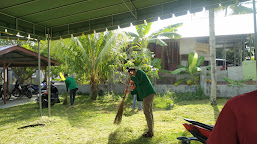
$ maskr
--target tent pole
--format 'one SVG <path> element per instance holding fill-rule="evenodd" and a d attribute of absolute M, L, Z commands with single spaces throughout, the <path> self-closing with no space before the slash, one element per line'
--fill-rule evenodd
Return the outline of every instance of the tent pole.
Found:
<path fill-rule="evenodd" d="M 6 63 L 4 62 L 4 66 L 3 65 L 4 69 L 4 86 L 3 84 L 4 92 L 4 104 L 6 104 Z M 5 57 L 4 56 L 4 60 L 5 61 Z"/>
<path fill-rule="evenodd" d="M 39 91 L 38 89 L 39 95 L 38 93 L 39 99 L 39 104 L 40 112 L 40 116 L 42 116 L 42 104 L 41 89 L 41 61 L 40 57 L 41 59 L 40 54 L 40 40 L 38 40 L 38 87 Z"/>
<path fill-rule="evenodd" d="M 51 89 L 50 74 L 50 37 L 49 28 L 47 29 L 48 31 L 47 39 L 48 43 L 48 112 L 50 118 L 51 116 Z"/>
<path fill-rule="evenodd" d="M 257 53 L 256 55 L 257 51 L 257 35 L 256 20 L 256 7 L 255 0 L 253 0 L 253 8 L 254 22 L 254 38 L 255 36 L 254 41 L 254 45 L 255 53 L 254 53 L 256 65 L 257 66 Z M 257 67 L 256 68 L 256 82 L 257 80 Z"/>

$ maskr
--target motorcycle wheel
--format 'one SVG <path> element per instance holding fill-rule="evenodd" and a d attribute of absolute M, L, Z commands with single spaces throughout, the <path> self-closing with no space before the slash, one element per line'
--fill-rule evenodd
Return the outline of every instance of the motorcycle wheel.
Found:
<path fill-rule="evenodd" d="M 11 94 L 6 93 L 6 100 L 9 100 L 11 98 Z M 2 100 L 4 100 L 4 95 L 5 94 L 1 93 Z"/>
<path fill-rule="evenodd" d="M 32 92 L 30 91 L 28 91 L 26 96 L 30 99 L 31 97 L 32 99 Z"/>
<path fill-rule="evenodd" d="M 19 97 L 20 95 L 20 94 L 18 89 L 15 89 L 12 91 L 12 95 L 16 97 Z"/>

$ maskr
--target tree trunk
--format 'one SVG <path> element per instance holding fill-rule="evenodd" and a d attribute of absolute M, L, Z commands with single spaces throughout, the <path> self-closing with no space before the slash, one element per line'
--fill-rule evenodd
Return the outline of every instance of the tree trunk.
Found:
<path fill-rule="evenodd" d="M 211 65 L 211 93 L 210 98 L 211 104 L 217 104 L 216 101 L 216 57 L 215 40 L 215 34 L 214 17 L 214 10 L 212 7 L 209 11 L 209 31 L 210 35 L 209 39 L 210 49 Z"/>
<path fill-rule="evenodd" d="M 91 90 L 91 98 L 92 100 L 96 100 L 98 93 L 98 82 L 96 78 L 95 79 L 95 75 L 92 75 L 91 78 L 90 82 Z"/>

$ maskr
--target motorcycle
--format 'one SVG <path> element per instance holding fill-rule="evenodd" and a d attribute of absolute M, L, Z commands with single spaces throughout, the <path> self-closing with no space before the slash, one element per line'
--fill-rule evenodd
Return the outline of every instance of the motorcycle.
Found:
<path fill-rule="evenodd" d="M 30 84 L 25 85 L 21 85 L 19 80 L 17 80 L 15 84 L 15 86 L 13 90 L 12 91 L 12 95 L 16 97 L 27 96 L 29 99 L 32 98 L 32 94 L 33 90 L 30 85 Z"/>
<path fill-rule="evenodd" d="M 54 86 L 54 82 L 51 82 L 51 105 L 54 105 L 56 103 L 60 103 L 60 100 L 58 94 L 58 90 L 56 86 Z M 42 88 L 41 91 L 41 99 L 42 97 L 41 101 L 42 100 L 41 102 L 42 108 L 47 108 L 48 106 L 48 93 L 47 86 L 46 86 Z M 36 103 L 39 104 L 39 93 L 38 96 L 36 100 Z"/>
<path fill-rule="evenodd" d="M 190 144 L 190 143 L 192 140 L 201 142 L 201 143 L 205 144 L 207 140 L 211 133 L 214 126 L 213 125 L 209 125 L 205 124 L 192 120 L 188 119 L 183 119 L 186 121 L 192 124 L 185 123 L 183 124 L 184 126 L 194 137 L 179 137 L 176 139 L 181 140 L 182 144 Z"/>
<path fill-rule="evenodd" d="M 0 85 L 0 99 L 1 97 L 3 101 L 4 99 L 4 92 L 3 85 Z M 6 100 L 9 100 L 11 98 L 11 94 L 6 93 Z"/>
<path fill-rule="evenodd" d="M 34 94 L 38 94 L 39 93 L 39 89 L 38 85 L 30 84 L 30 86 L 33 90 L 32 94 L 33 93 Z M 45 80 L 41 83 L 40 88 L 41 86 L 41 90 L 44 89 L 46 89 L 47 85 L 46 86 L 46 81 Z"/>

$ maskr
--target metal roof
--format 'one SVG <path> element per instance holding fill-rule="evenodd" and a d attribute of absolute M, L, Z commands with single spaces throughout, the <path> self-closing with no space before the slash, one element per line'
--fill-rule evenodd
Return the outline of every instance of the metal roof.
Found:
<path fill-rule="evenodd" d="M 105 31 L 107 29 L 111 30 L 116 29 L 120 26 L 121 28 L 130 26 L 131 22 L 133 25 L 142 24 L 144 20 L 150 22 L 155 21 L 159 18 L 164 19 L 171 18 L 173 14 L 176 16 L 186 15 L 189 10 L 192 13 L 202 11 L 203 7 L 207 9 L 218 7 L 220 5 L 229 5 L 235 3 L 237 0 L 53 0 L 0 0 L 0 28 L 1 34 L 0 38 L 12 38 L 11 35 L 15 36 L 19 32 L 20 35 L 27 37 L 29 34 L 31 38 L 43 39 L 48 32 L 48 28 L 52 40 L 70 37 L 71 35 L 78 36 L 83 33 L 86 34 L 93 33 L 94 31 L 99 32 Z M 27 39 L 21 37 L 18 39 Z M 246 0 L 240 0 L 238 1 L 248 1 Z"/>
<path fill-rule="evenodd" d="M 19 46 L 11 45 L 2 45 L 4 46 L 0 46 L 0 67 L 3 67 L 3 64 L 6 63 L 6 65 L 9 65 L 9 67 L 23 67 L 34 66 L 38 66 L 38 53 L 36 53 L 34 52 Z M 41 61 L 41 66 L 47 66 L 48 64 L 48 58 L 44 56 L 40 55 Z M 54 60 L 52 58 L 51 63 L 51 65 L 57 65 L 58 63 Z"/>

